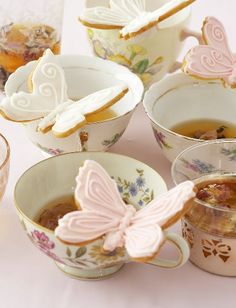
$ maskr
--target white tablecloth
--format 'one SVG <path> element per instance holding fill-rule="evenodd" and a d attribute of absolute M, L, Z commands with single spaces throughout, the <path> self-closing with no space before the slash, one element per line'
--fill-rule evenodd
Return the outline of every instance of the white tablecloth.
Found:
<path fill-rule="evenodd" d="M 119 308 L 128 307 L 142 308 L 147 307 L 164 308 L 235 307 L 236 299 L 236 279 L 216 276 L 202 271 L 189 262 L 183 267 L 174 271 L 158 269 L 151 266 L 138 264 L 127 264 L 119 273 L 107 280 L 96 282 L 87 282 L 72 279 L 58 270 L 53 261 L 43 254 L 31 244 L 17 218 L 13 202 L 13 189 L 16 181 L 22 172 L 43 158 L 41 152 L 28 141 L 21 126 L 1 119 L 0 124 L 0 132 L 4 134 L 10 142 L 11 150 L 11 164 L 9 184 L 0 209 L 0 308 L 44 308 L 105 307 Z M 145 162 L 157 170 L 166 181 L 169 187 L 173 185 L 170 176 L 170 163 L 162 156 L 153 136 L 150 125 L 141 107 L 135 113 L 127 130 L 122 138 L 110 151 L 125 154 Z M 210 14 L 219 18 L 225 23 L 232 49 L 236 51 L 235 29 L 236 25 L 235 13 L 236 9 L 236 0 L 198 0 L 193 7 L 191 27 L 195 30 L 199 30 L 204 17 Z M 83 5 L 83 0 L 66 0 L 63 47 L 63 53 L 75 53 L 88 54 L 89 50 L 83 27 L 78 23 L 77 18 Z M 174 229 L 179 232 L 179 224 Z M 189 46 L 194 42 L 188 42 Z"/>

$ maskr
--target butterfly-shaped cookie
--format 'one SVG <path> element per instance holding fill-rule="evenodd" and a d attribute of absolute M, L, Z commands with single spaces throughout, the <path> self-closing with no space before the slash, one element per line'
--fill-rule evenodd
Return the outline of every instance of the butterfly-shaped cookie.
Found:
<path fill-rule="evenodd" d="M 102 29 L 120 29 L 120 34 L 122 38 L 128 39 L 149 29 L 157 25 L 157 23 L 171 16 L 189 5 L 196 0 L 171 0 L 156 10 L 151 12 L 146 11 L 146 0 L 110 0 L 110 8 L 102 7 L 97 7 L 86 9 L 83 13 L 79 18 L 82 23 L 87 26 L 90 27 Z"/>
<path fill-rule="evenodd" d="M 31 121 L 40 119 L 38 126 L 38 131 L 45 133 L 50 130 L 58 137 L 64 137 L 68 136 L 87 123 L 86 116 L 97 113 L 111 106 L 121 99 L 128 91 L 127 86 L 122 84 L 104 89 L 93 93 L 77 101 L 70 100 L 67 93 L 67 86 L 63 69 L 60 65 L 58 58 L 48 49 L 45 54 L 40 60 L 32 74 L 32 84 L 29 85 L 32 89 L 32 93 L 20 92 L 15 93 L 11 96 L 3 99 L 0 104 L 0 111 L 3 116 L 12 121 L 21 122 Z"/>
<path fill-rule="evenodd" d="M 183 71 L 187 74 L 197 78 L 213 80 L 216 79 L 220 79 L 224 84 L 234 88 L 236 87 L 236 56 L 231 51 L 229 47 L 224 27 L 220 21 L 213 17 L 207 17 L 204 22 L 202 30 L 204 40 L 207 45 L 199 45 L 192 48 L 188 53 L 185 58 L 183 65 Z"/>
<path fill-rule="evenodd" d="M 56 236 L 65 243 L 80 245 L 87 242 L 92 241 L 100 237 L 104 237 L 103 249 L 106 251 L 112 251 L 119 247 L 125 247 L 130 257 L 138 259 L 143 258 L 150 258 L 156 254 L 165 239 L 163 229 L 165 229 L 177 221 L 187 210 L 191 203 L 191 199 L 195 197 L 194 185 L 192 181 L 187 181 L 177 186 L 173 189 L 150 202 L 147 206 L 138 211 L 131 205 L 124 202 L 119 193 L 116 183 L 100 165 L 96 161 L 87 160 L 80 169 L 77 178 L 77 186 L 75 192 L 75 200 L 80 206 L 81 210 L 69 213 L 59 220 L 59 224 L 55 231 Z"/>

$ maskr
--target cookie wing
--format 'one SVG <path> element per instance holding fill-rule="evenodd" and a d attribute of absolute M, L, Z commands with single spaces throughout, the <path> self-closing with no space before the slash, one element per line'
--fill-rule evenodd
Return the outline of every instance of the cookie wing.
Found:
<path fill-rule="evenodd" d="M 103 217 L 102 213 L 78 211 L 74 211 L 67 214 L 62 218 L 58 221 L 58 226 L 55 230 L 55 234 L 58 238 L 64 242 L 72 244 L 80 244 L 97 239 L 114 228 L 115 226 L 115 221 L 110 219 L 105 215 Z"/>
<path fill-rule="evenodd" d="M 86 160 L 83 165 L 79 170 L 79 174 L 76 179 L 77 185 L 75 191 L 75 199 L 80 206 L 82 210 L 97 212 L 101 213 L 104 217 L 108 217 L 110 220 L 115 220 L 119 222 L 126 212 L 128 206 L 124 203 L 122 199 L 118 190 L 116 182 L 109 175 L 101 165 L 96 162 L 92 160 Z"/>
<path fill-rule="evenodd" d="M 147 224 L 141 225 L 134 225 L 130 227 L 126 230 L 125 237 L 125 247 L 130 257 L 136 259 L 145 258 L 149 258 L 155 255 L 158 251 L 162 244 L 164 240 L 164 236 L 161 228 L 157 225 Z"/>
<path fill-rule="evenodd" d="M 120 28 L 124 26 L 138 16 L 142 12 L 145 10 L 145 0 L 110 0 L 110 8 L 104 7 L 96 7 L 87 9 L 81 14 L 79 19 L 83 24 L 97 28 L 108 27 Z"/>
<path fill-rule="evenodd" d="M 183 70 L 185 73 L 195 77 L 206 79 L 226 79 L 232 75 L 233 69 L 233 64 L 232 60 L 228 55 L 223 53 L 222 51 L 211 46 L 205 45 L 200 45 L 191 49 L 186 56 L 184 61 Z"/>
<path fill-rule="evenodd" d="M 196 194 L 194 190 L 194 186 L 193 182 L 189 181 L 185 181 L 167 192 L 158 197 L 152 201 L 145 207 L 136 213 L 136 214 L 132 221 L 132 224 L 138 226 L 149 225 L 159 225 L 163 230 L 173 224 L 186 212 L 190 205 L 190 200 L 194 198 Z"/>
<path fill-rule="evenodd" d="M 67 87 L 63 70 L 60 66 L 57 59 L 49 49 L 48 49 L 43 57 L 38 62 L 32 76 L 32 93 L 21 92 L 15 93 L 10 97 L 6 97 L 0 104 L 0 109 L 4 116 L 10 120 L 15 121 L 22 121 L 20 122 L 36 120 L 46 115 L 58 105 L 68 99 L 67 94 Z"/>
<path fill-rule="evenodd" d="M 78 101 L 71 104 L 58 114 L 58 116 L 54 116 L 55 123 L 52 128 L 54 135 L 58 137 L 65 137 L 70 135 L 80 128 L 86 124 L 86 116 L 92 114 L 97 113 L 111 106 L 121 99 L 128 91 L 127 87 L 123 85 L 118 85 L 101 90 L 89 95 L 86 97 Z M 53 123 L 50 120 L 49 124 Z"/>
<path fill-rule="evenodd" d="M 221 51 L 224 55 L 224 56 L 228 58 L 231 63 L 235 60 L 230 50 L 226 34 L 224 27 L 220 21 L 213 17 L 207 17 L 204 22 L 202 30 L 204 39 L 206 41 L 207 45 L 211 46 L 211 47 Z"/>

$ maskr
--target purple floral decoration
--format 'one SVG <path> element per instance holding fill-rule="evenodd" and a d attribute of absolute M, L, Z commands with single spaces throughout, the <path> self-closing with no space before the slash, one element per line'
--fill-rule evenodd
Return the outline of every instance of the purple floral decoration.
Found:
<path fill-rule="evenodd" d="M 30 238 L 35 245 L 43 252 L 47 255 L 52 258 L 56 261 L 61 262 L 59 263 L 64 263 L 61 259 L 57 257 L 58 256 L 51 251 L 55 248 L 55 243 L 49 240 L 49 237 L 43 232 L 37 231 L 39 230 L 35 230 L 30 234 Z"/>
<path fill-rule="evenodd" d="M 157 142 L 161 149 L 165 148 L 166 149 L 172 149 L 172 146 L 171 146 L 165 141 L 166 137 L 162 132 L 158 132 L 157 130 L 153 128 L 155 139 L 156 137 Z"/>
<path fill-rule="evenodd" d="M 218 170 L 211 164 L 209 163 L 206 163 L 198 159 L 195 159 L 190 162 L 184 159 L 181 159 L 181 160 L 186 168 L 188 168 L 200 174 L 205 174 L 213 172 Z"/>
<path fill-rule="evenodd" d="M 146 186 L 146 181 L 144 175 L 144 171 L 140 169 L 136 169 L 138 175 L 136 179 L 132 182 L 124 179 L 121 179 L 119 176 L 116 181 L 118 189 L 123 198 L 128 202 L 129 202 L 130 198 L 134 197 L 138 197 L 139 201 L 137 202 L 139 206 L 142 206 L 149 203 L 149 202 L 153 200 L 154 196 L 154 192 L 147 187 Z"/>

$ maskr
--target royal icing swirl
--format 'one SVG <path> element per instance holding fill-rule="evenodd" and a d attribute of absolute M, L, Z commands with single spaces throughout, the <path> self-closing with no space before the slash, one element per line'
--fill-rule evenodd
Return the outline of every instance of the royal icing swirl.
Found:
<path fill-rule="evenodd" d="M 178 11 L 178 7 L 187 5 L 192 3 L 194 1 L 188 0 L 172 0 L 166 3 L 156 10 L 152 12 L 148 12 L 146 8 L 146 0 L 110 0 L 110 8 L 103 7 L 99 7 L 89 8 L 84 11 L 80 17 L 80 20 L 86 25 L 97 28 L 104 26 L 108 26 L 116 28 L 122 28 L 120 31 L 122 37 L 126 37 L 128 35 L 139 31 L 143 28 L 147 28 L 155 22 L 157 23 L 160 17 L 171 12 L 176 8 L 176 12 Z"/>
<path fill-rule="evenodd" d="M 42 117 L 46 115 L 58 105 L 68 99 L 67 94 L 67 87 L 64 75 L 64 72 L 59 63 L 57 58 L 54 55 L 49 48 L 37 64 L 32 76 L 33 92 L 31 93 L 22 92 L 14 93 L 11 97 L 7 97 L 2 100 L 0 104 L 0 109 L 7 118 L 14 121 L 31 121 Z"/>
<path fill-rule="evenodd" d="M 102 167 L 95 161 L 86 160 L 80 169 L 76 180 L 77 184 L 75 191 L 75 200 L 80 204 L 81 210 L 69 213 L 59 220 L 59 224 L 55 231 L 56 236 L 64 242 L 79 245 L 85 242 L 92 241 L 104 235 L 104 239 L 103 250 L 112 251 L 119 247 L 125 247 L 130 257 L 135 258 L 145 258 L 154 256 L 159 249 L 165 239 L 162 229 L 164 229 L 176 221 L 188 209 L 188 201 L 195 197 L 194 185 L 191 181 L 187 181 L 178 185 L 175 188 L 155 199 L 144 208 L 138 211 L 131 205 L 124 203 L 120 195 L 115 182 Z"/>

